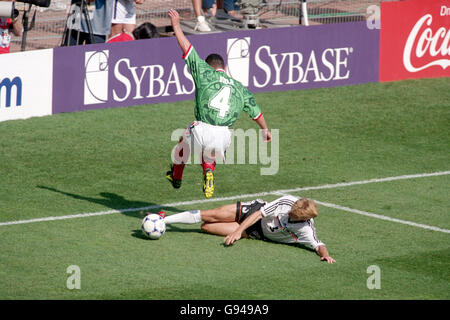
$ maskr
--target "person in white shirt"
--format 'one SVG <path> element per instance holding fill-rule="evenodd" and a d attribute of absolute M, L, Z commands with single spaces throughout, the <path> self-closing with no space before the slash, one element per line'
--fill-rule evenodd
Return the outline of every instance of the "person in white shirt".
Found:
<path fill-rule="evenodd" d="M 330 263 L 335 263 L 334 259 L 330 256 L 324 243 L 318 239 L 314 225 L 314 220 L 318 215 L 318 209 L 316 204 L 313 200 L 291 196 L 285 196 L 268 203 L 260 199 L 249 202 L 239 202 L 223 206 L 219 208 L 208 210 L 197 210 L 187 211 L 168 216 L 161 212 L 167 225 L 179 223 L 192 224 L 203 222 L 200 229 L 211 234 L 225 236 L 224 243 L 230 245 L 242 238 L 250 238 L 290 244 L 299 243 L 310 247 L 320 256 L 321 260 Z"/>
<path fill-rule="evenodd" d="M 136 16 L 134 4 L 139 4 L 137 5 L 144 4 L 145 0 L 113 0 L 113 13 L 111 21 L 111 30 L 109 38 L 113 37 L 124 32 L 132 33 L 136 27 Z"/>

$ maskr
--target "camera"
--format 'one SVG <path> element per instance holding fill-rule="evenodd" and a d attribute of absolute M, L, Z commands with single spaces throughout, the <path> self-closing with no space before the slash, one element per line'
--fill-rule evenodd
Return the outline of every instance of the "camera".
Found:
<path fill-rule="evenodd" d="M 27 3 L 33 5 L 34 5 L 41 7 L 48 7 L 50 6 L 51 0 L 15 0 L 18 2 Z"/>
<path fill-rule="evenodd" d="M 14 8 L 14 2 L 0 2 L 0 17 L 5 18 L 15 18 L 18 14 L 18 10 Z"/>
<path fill-rule="evenodd" d="M 15 18 L 19 13 L 17 9 L 15 9 L 14 2 L 10 1 L 0 1 L 0 17 L 7 18 Z M 31 5 L 35 5 L 41 7 L 49 7 L 51 2 L 51 0 L 16 0 L 16 2 L 18 2 L 27 3 Z"/>

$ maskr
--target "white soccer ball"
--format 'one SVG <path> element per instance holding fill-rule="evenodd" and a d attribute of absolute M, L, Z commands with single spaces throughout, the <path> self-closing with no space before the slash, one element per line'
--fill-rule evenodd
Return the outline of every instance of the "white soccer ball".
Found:
<path fill-rule="evenodd" d="M 158 239 L 164 234 L 166 229 L 166 225 L 164 219 L 160 216 L 157 214 L 148 214 L 142 221 L 141 228 L 145 236 L 151 239 Z"/>

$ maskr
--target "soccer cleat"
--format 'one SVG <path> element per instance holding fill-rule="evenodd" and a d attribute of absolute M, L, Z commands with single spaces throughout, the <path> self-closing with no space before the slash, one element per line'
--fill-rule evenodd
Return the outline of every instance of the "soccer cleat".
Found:
<path fill-rule="evenodd" d="M 214 175 L 212 170 L 211 169 L 207 169 L 205 172 L 203 186 L 203 191 L 206 198 L 210 198 L 213 196 L 214 190 Z"/>
<path fill-rule="evenodd" d="M 159 210 L 158 215 L 164 219 L 166 216 L 165 212 L 164 211 L 160 211 Z"/>
<path fill-rule="evenodd" d="M 206 21 L 204 16 L 201 16 L 197 17 L 197 21 L 198 20 L 195 26 L 194 31 L 207 32 L 211 31 L 211 29 L 207 22 Z"/>
<path fill-rule="evenodd" d="M 166 179 L 172 184 L 173 188 L 178 189 L 182 186 L 181 185 L 182 180 L 175 180 L 173 177 L 173 166 L 171 166 L 171 170 L 166 172 Z"/>

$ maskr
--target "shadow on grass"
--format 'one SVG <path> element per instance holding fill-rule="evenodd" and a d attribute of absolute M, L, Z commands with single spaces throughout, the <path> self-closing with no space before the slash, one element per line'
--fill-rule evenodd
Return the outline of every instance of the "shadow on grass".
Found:
<path fill-rule="evenodd" d="M 104 192 L 99 193 L 100 197 L 89 197 L 77 194 L 67 192 L 50 187 L 39 185 L 38 184 L 38 188 L 47 190 L 65 195 L 71 197 L 75 199 L 86 201 L 97 204 L 119 211 L 123 214 L 131 217 L 140 218 L 144 218 L 144 211 L 148 211 L 155 212 L 162 210 L 169 210 L 173 212 L 179 212 L 184 211 L 173 207 L 167 206 L 162 206 L 155 203 L 131 200 L 128 200 L 121 196 L 114 193 Z"/>
<path fill-rule="evenodd" d="M 184 233 L 188 232 L 193 233 L 205 233 L 198 228 L 196 229 L 189 228 L 191 229 L 179 228 L 172 225 L 167 225 L 166 233 L 167 231 L 172 232 L 180 232 Z M 139 239 L 148 240 L 152 240 L 150 239 L 144 235 L 141 229 L 134 229 L 136 230 L 132 230 L 132 232 L 131 236 L 132 236 Z"/>
<path fill-rule="evenodd" d="M 307 246 L 299 243 L 293 243 L 291 244 L 287 243 L 283 243 L 270 240 L 266 238 L 267 239 L 262 240 L 247 238 L 246 237 L 247 240 L 254 241 L 260 241 L 270 243 L 274 245 L 286 246 L 296 248 L 298 248 L 315 253 L 316 253 L 316 251 L 310 247 Z M 228 245 L 224 244 L 226 243 L 221 243 L 220 245 L 226 248 L 230 248 L 233 247 L 234 244 Z"/>
<path fill-rule="evenodd" d="M 161 206 L 154 203 L 138 201 L 128 200 L 121 196 L 113 193 L 103 192 L 98 194 L 102 197 L 97 198 L 84 196 L 59 190 L 55 188 L 39 185 L 38 188 L 47 190 L 58 193 L 80 200 L 87 201 L 105 206 L 118 211 L 125 215 L 141 219 L 145 216 L 144 211 L 149 211 L 156 212 L 162 210 L 169 210 L 173 212 L 180 212 L 183 211 L 175 207 L 165 206 Z M 167 231 L 172 232 L 190 232 L 207 234 L 199 228 L 182 228 L 172 225 L 167 225 Z M 132 230 L 132 236 L 141 239 L 149 239 L 143 235 L 140 229 Z M 306 250 L 315 251 L 308 247 L 298 244 L 293 244 L 289 246 L 295 246 Z M 233 247 L 221 243 L 220 245 L 226 248 Z M 269 241 L 269 242 L 276 243 L 276 242 Z"/>
<path fill-rule="evenodd" d="M 148 212 L 157 212 L 163 210 L 168 210 L 174 212 L 179 212 L 184 211 L 177 208 L 168 206 L 162 206 L 154 203 L 148 202 L 129 200 L 125 199 L 124 197 L 113 193 L 103 192 L 99 193 L 100 197 L 89 197 L 67 192 L 50 187 L 38 185 L 38 188 L 47 190 L 65 195 L 74 198 L 74 199 L 86 201 L 101 205 L 116 210 L 125 215 L 136 218 L 143 219 L 147 211 Z M 193 232 L 200 233 L 202 232 L 200 228 L 192 229 L 181 228 L 171 225 L 167 225 L 167 231 L 174 232 Z M 148 238 L 144 236 L 141 230 L 137 229 L 138 230 L 132 230 L 132 236 L 141 239 L 147 240 Z"/>
<path fill-rule="evenodd" d="M 146 240 L 152 240 L 150 239 L 144 235 L 141 229 L 134 229 L 136 230 L 132 230 L 132 232 L 131 236 L 132 236 L 139 239 Z"/>

